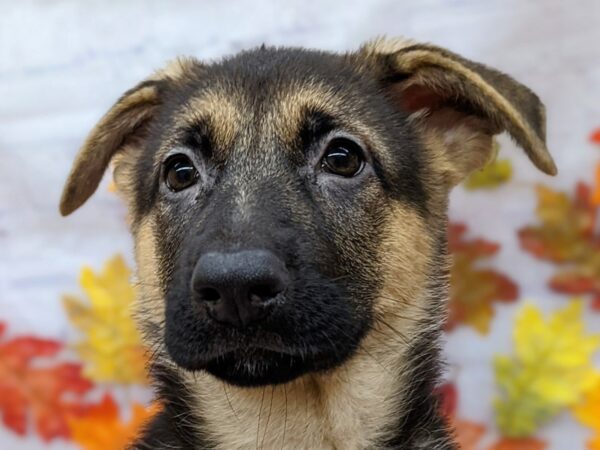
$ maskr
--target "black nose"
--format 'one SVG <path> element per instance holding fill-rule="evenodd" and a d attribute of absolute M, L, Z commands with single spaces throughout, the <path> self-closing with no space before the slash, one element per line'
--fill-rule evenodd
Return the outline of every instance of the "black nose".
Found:
<path fill-rule="evenodd" d="M 195 266 L 192 277 L 192 288 L 197 299 L 208 307 L 209 313 L 216 321 L 237 327 L 244 327 L 260 320 L 266 315 L 272 300 L 287 287 L 289 276 L 284 263 L 275 255 L 271 252 L 263 250 L 248 250 L 232 253 L 225 253 L 213 252 L 202 255 Z"/>

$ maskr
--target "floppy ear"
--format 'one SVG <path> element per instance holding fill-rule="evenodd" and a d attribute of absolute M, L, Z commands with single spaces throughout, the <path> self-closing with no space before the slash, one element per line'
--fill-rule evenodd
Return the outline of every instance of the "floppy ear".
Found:
<path fill-rule="evenodd" d="M 463 58 L 449 51 L 430 45 L 415 44 L 407 41 L 379 40 L 363 46 L 362 54 L 376 59 L 380 77 L 388 93 L 403 110 L 407 111 L 421 133 L 427 147 L 435 150 L 435 161 L 442 169 L 451 185 L 457 184 L 471 172 L 483 166 L 493 154 L 493 135 L 507 131 L 518 145 L 522 147 L 532 162 L 543 172 L 553 175 L 558 172 L 545 144 L 545 109 L 537 96 L 527 88 L 503 73 Z"/>
<path fill-rule="evenodd" d="M 159 81 L 151 80 L 141 83 L 124 94 L 102 118 L 90 133 L 78 154 L 73 165 L 62 194 L 60 205 L 60 211 L 62 215 L 68 215 L 81 206 L 96 190 L 110 161 L 117 151 L 133 139 L 143 134 L 145 126 L 151 118 L 160 102 L 159 91 Z"/>

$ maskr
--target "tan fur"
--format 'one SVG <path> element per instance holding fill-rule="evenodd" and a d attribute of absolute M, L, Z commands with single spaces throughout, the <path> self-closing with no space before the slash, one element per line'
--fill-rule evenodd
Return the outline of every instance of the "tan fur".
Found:
<path fill-rule="evenodd" d="M 380 37 L 370 40 L 362 46 L 361 51 L 368 54 L 391 54 L 417 43 L 413 40 L 402 37 L 388 38 L 389 37 L 380 36 Z"/>
<path fill-rule="evenodd" d="M 251 109 L 246 106 L 243 98 L 239 96 L 235 96 L 221 89 L 213 89 L 203 92 L 200 96 L 192 98 L 182 113 L 179 115 L 178 120 L 182 123 L 192 123 L 195 121 L 203 120 L 208 121 L 213 139 L 216 146 L 222 149 L 228 149 L 232 147 L 239 134 L 239 130 L 243 124 L 248 122 L 248 117 L 245 117 L 243 113 Z"/>
<path fill-rule="evenodd" d="M 169 62 L 162 68 L 156 71 L 149 79 L 156 80 L 161 80 L 168 79 L 176 81 L 181 79 L 191 72 L 191 70 L 199 64 L 199 61 L 194 58 L 188 57 L 179 57 Z"/>
<path fill-rule="evenodd" d="M 148 323 L 156 325 L 158 330 L 162 330 L 165 318 L 164 303 L 164 294 L 159 285 L 159 264 L 157 252 L 155 226 L 153 216 L 148 216 L 133 230 L 137 271 L 137 301 L 135 305 L 135 315 L 143 329 Z M 155 336 L 151 339 L 146 339 L 146 343 L 150 345 L 152 352 L 162 351 L 162 336 Z"/>

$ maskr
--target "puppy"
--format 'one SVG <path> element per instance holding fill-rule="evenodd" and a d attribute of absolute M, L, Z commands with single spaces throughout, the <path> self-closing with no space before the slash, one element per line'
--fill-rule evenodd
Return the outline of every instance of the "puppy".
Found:
<path fill-rule="evenodd" d="M 124 94 L 94 128 L 74 162 L 59 208 L 67 216 L 90 198 L 112 160 L 116 185 L 129 206 L 139 282 L 137 318 L 152 356 L 150 369 L 163 410 L 147 427 L 131 449 L 454 449 L 452 434 L 439 414 L 434 391 L 440 372 L 439 340 L 447 302 L 448 264 L 446 237 L 448 195 L 451 188 L 491 158 L 493 136 L 506 130 L 542 172 L 556 174 L 556 168 L 545 146 L 545 110 L 534 93 L 506 75 L 431 45 L 381 38 L 347 54 L 262 47 L 213 63 L 180 58 Z"/>

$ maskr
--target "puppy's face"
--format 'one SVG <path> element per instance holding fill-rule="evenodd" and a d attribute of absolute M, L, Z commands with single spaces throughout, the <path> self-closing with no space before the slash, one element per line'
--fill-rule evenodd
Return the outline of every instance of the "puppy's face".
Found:
<path fill-rule="evenodd" d="M 440 306 L 427 303 L 426 287 L 444 242 L 446 196 L 451 187 L 490 156 L 492 135 L 506 129 L 518 140 L 538 166 L 551 173 L 554 168 L 543 144 L 543 110 L 534 95 L 507 77 L 433 47 L 381 42 L 353 54 L 338 55 L 298 50 L 257 49 L 211 65 L 191 60 L 179 61 L 124 95 L 95 129 L 81 152 L 63 197 L 63 213 L 75 209 L 93 192 L 108 161 L 115 156 L 115 178 L 130 207 L 140 278 L 140 315 L 152 343 L 177 365 L 189 371 L 204 370 L 235 385 L 260 385 L 286 382 L 306 373 L 335 368 L 361 350 L 361 342 L 382 322 L 399 334 L 394 324 L 411 301 L 425 311 Z"/>

